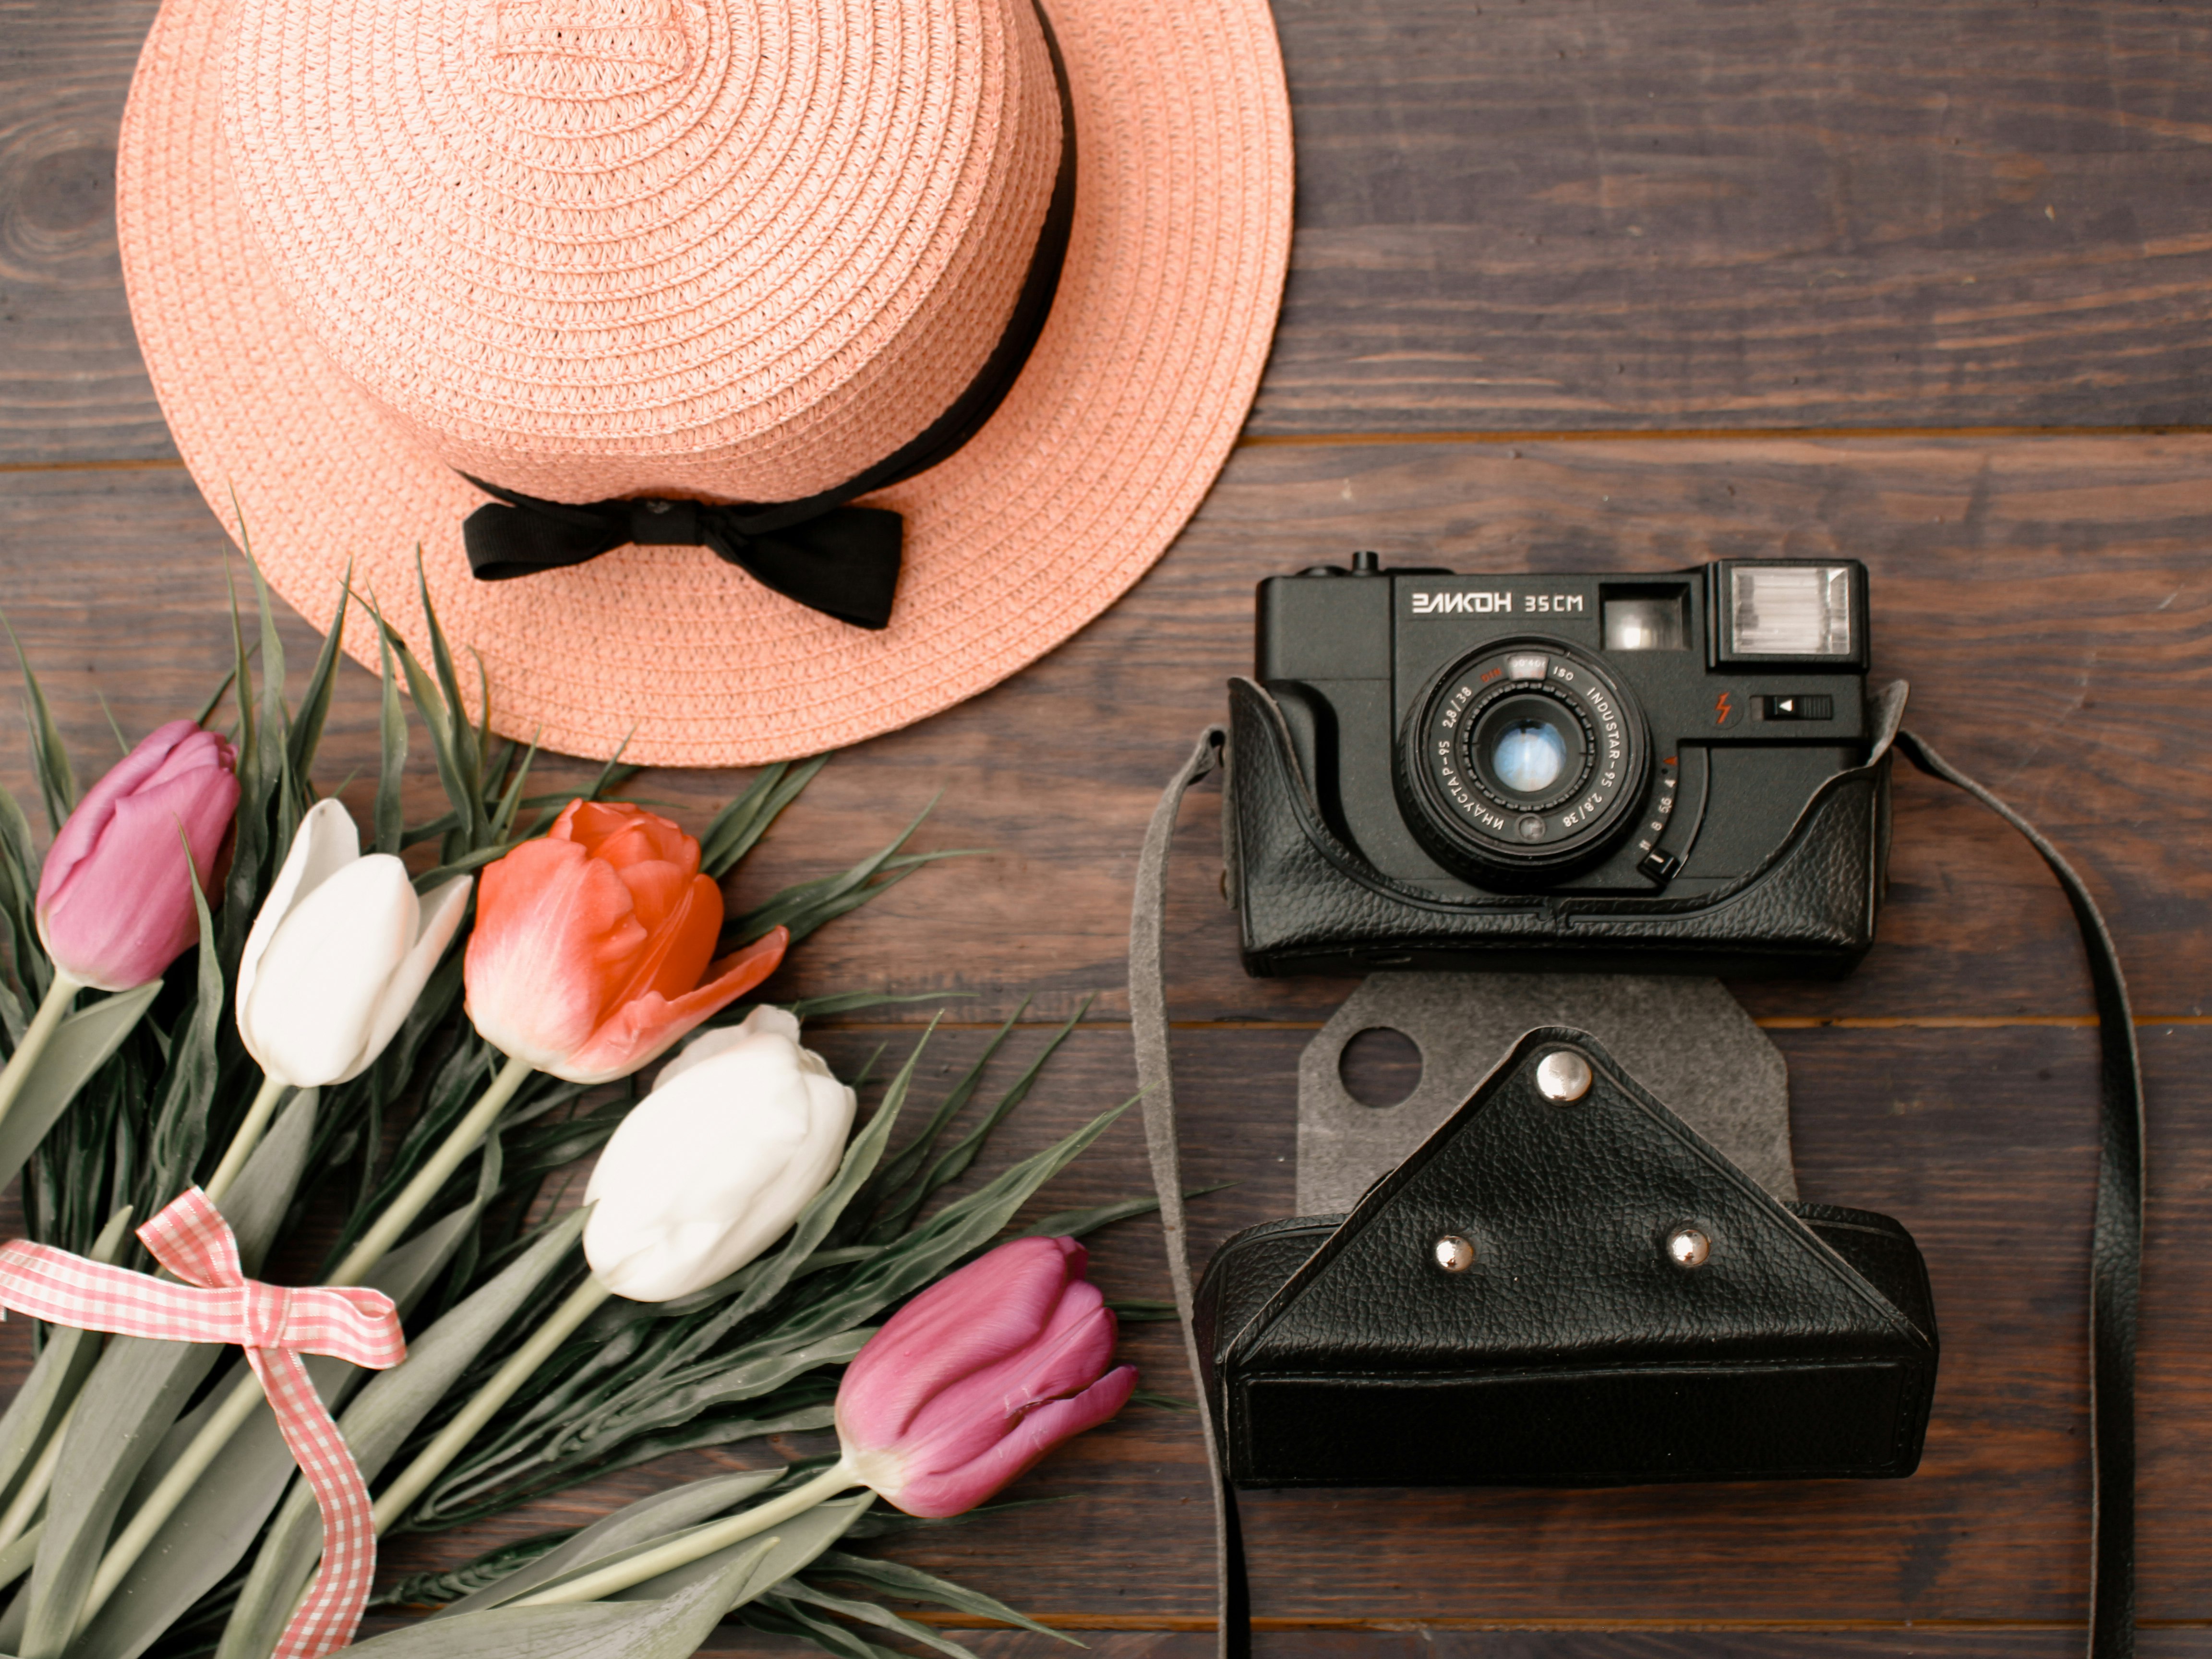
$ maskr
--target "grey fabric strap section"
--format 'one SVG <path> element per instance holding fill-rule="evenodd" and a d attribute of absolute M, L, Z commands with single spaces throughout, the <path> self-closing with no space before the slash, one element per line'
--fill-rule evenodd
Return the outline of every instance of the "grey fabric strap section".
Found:
<path fill-rule="evenodd" d="M 1249 1623 L 1234 1494 L 1227 1486 L 1193 1323 L 1194 1285 L 1189 1262 L 1170 1065 L 1164 975 L 1165 887 L 1170 849 L 1182 799 L 1188 789 L 1221 765 L 1226 732 L 1209 726 L 1183 766 L 1171 777 L 1150 822 L 1138 867 L 1128 952 L 1128 988 L 1138 1079 L 1142 1095 L 1148 1152 L 1159 1204 L 1170 1271 L 1197 1403 L 1214 1504 L 1219 1651 L 1224 1659 L 1235 1659 L 1249 1648 Z"/>

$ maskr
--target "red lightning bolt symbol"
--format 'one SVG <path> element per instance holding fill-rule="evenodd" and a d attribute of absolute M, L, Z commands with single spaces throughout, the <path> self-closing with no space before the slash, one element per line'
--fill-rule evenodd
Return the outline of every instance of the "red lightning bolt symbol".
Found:
<path fill-rule="evenodd" d="M 1725 725 L 1730 714 L 1730 694 L 1724 691 L 1720 695 L 1716 706 L 1716 725 Z"/>

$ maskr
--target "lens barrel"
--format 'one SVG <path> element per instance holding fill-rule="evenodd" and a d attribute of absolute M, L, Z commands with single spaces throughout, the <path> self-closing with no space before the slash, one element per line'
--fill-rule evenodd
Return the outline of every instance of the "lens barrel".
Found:
<path fill-rule="evenodd" d="M 1532 637 L 1485 644 L 1446 668 L 1415 702 L 1400 734 L 1395 773 L 1401 813 L 1416 836 L 1439 860 L 1486 885 L 1535 888 L 1602 858 L 1636 817 L 1650 769 L 1650 742 L 1642 711 L 1602 663 L 1556 640 Z"/>

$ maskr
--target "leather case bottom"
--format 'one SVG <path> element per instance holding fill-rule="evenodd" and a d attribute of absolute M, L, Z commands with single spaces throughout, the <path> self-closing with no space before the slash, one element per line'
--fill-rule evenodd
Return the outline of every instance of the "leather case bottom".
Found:
<path fill-rule="evenodd" d="M 1198 1291 L 1194 1322 L 1230 1478 L 1238 1485 L 1584 1485 L 1910 1474 L 1920 1457 L 1939 1352 L 1922 1256 L 1904 1227 L 1877 1213 L 1778 1201 L 1611 1064 L 1585 1033 L 1532 1032 L 1474 1098 L 1347 1216 L 1291 1218 L 1245 1231 L 1218 1250 Z M 1589 1096 L 1564 1109 L 1536 1091 L 1529 1076 L 1545 1053 L 1571 1043 L 1596 1072 Z M 1692 1224 L 1711 1243 L 1711 1260 L 1691 1270 L 1668 1259 L 1668 1235 Z M 1444 1236 L 1469 1240 L 1476 1266 L 1458 1274 L 1438 1269 L 1432 1246 Z"/>

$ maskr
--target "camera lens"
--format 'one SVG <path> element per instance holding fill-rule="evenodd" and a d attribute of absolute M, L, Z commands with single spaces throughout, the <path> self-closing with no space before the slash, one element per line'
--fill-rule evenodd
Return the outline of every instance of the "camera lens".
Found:
<path fill-rule="evenodd" d="M 1540 888 L 1602 857 L 1633 822 L 1645 791 L 1652 752 L 1644 719 L 1603 660 L 1549 639 L 1513 638 L 1492 641 L 1448 665 L 1407 710 L 1395 757 L 1395 781 L 1407 828 L 1440 861 L 1495 888 Z"/>
<path fill-rule="evenodd" d="M 1540 796 L 1554 785 L 1567 765 L 1568 744 L 1556 726 L 1545 719 L 1521 718 L 1506 726 L 1495 738 L 1489 764 L 1499 781 L 1516 793 Z"/>

